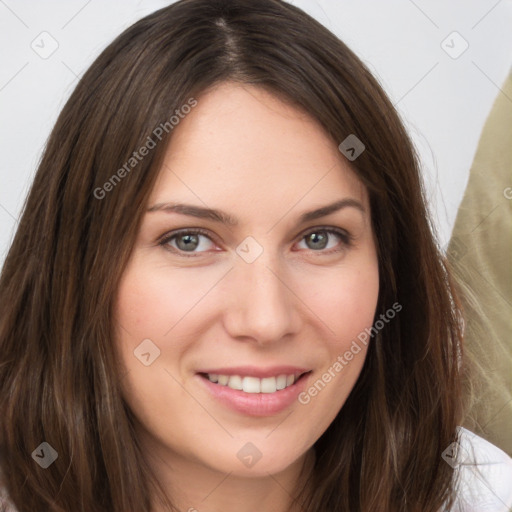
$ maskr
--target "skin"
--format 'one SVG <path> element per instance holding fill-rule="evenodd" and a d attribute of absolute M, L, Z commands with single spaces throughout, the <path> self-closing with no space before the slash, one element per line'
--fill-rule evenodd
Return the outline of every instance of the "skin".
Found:
<path fill-rule="evenodd" d="M 161 209 L 145 213 L 131 258 L 120 283 L 116 308 L 118 334 L 116 342 L 125 372 L 123 396 L 134 413 L 141 442 L 158 477 L 180 510 L 243 512 L 262 510 L 284 512 L 291 504 L 300 470 L 314 461 L 313 445 L 339 412 L 358 377 L 366 354 L 365 346 L 306 406 L 297 401 L 280 413 L 260 418 L 235 412 L 211 397 L 197 373 L 200 368 L 252 365 L 260 367 L 288 364 L 312 369 L 308 382 L 312 385 L 347 350 L 359 333 L 372 326 L 378 295 L 378 265 L 367 192 L 333 142 L 318 123 L 302 111 L 256 87 L 224 82 L 200 96 L 196 107 L 176 127 L 147 208 L 164 203 L 182 203 L 221 210 L 238 221 L 236 226 Z M 160 242 L 164 236 L 185 228 L 202 228 L 208 233 L 190 253 L 183 250 L 183 237 Z M 365 211 L 349 206 L 305 223 L 298 219 L 304 213 L 347 198 L 357 201 Z M 133 354 L 143 339 L 151 339 L 161 355 L 146 367 Z M 250 235 L 264 251 L 253 263 L 247 263 L 235 250 Z M 236 455 L 247 442 L 252 442 L 263 456 L 256 464 L 247 468 Z M 324 249 L 305 236 L 312 231 L 329 240 Z M 324 232 L 326 228 L 342 230 L 353 238 L 348 246 L 344 237 Z M 154 511 L 164 510 L 155 502 Z"/>

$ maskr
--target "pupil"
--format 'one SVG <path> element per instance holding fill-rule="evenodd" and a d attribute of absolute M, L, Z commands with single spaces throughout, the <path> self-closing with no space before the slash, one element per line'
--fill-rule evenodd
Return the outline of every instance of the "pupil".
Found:
<path fill-rule="evenodd" d="M 198 246 L 199 240 L 198 235 L 190 234 L 186 235 L 181 235 L 177 240 L 177 245 L 181 250 L 188 251 L 193 251 Z"/>
<path fill-rule="evenodd" d="M 325 233 L 311 233 L 307 238 L 310 243 L 308 246 L 312 249 L 322 249 L 326 247 L 327 243 L 327 237 Z"/>

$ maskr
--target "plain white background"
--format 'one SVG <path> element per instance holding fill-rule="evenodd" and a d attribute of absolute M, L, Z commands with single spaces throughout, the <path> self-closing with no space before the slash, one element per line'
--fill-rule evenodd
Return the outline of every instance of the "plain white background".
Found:
<path fill-rule="evenodd" d="M 494 100 L 511 67 L 512 59 L 512 0 L 292 0 L 340 37 L 367 64 L 396 105 L 412 137 L 421 158 L 428 195 L 441 244 L 447 243 L 464 189 L 481 130 Z M 25 198 L 47 138 L 60 110 L 76 85 L 77 79 L 114 37 L 138 19 L 172 2 L 161 0 L 76 0 L 58 1 L 0 0 L 0 43 L 2 50 L 0 73 L 0 266 L 14 233 Z"/>

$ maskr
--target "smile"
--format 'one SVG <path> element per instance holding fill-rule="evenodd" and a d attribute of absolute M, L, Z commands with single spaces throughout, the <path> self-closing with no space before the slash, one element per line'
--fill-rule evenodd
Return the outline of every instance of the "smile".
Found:
<path fill-rule="evenodd" d="M 298 378 L 295 374 L 282 374 L 275 377 L 258 378 L 250 376 L 211 374 L 206 374 L 209 381 L 222 386 L 226 386 L 234 390 L 241 390 L 247 393 L 274 393 L 284 389 L 293 385 Z"/>
<path fill-rule="evenodd" d="M 280 413 L 297 402 L 297 396 L 304 388 L 306 382 L 312 371 L 308 369 L 288 366 L 282 366 L 266 369 L 260 369 L 253 367 L 222 368 L 200 371 L 196 375 L 199 379 L 201 385 L 214 400 L 225 407 L 248 416 L 270 416 Z"/>

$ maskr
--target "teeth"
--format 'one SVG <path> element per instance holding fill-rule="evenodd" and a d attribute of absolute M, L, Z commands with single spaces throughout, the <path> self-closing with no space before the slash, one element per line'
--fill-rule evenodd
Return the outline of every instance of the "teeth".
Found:
<path fill-rule="evenodd" d="M 212 382 L 220 385 L 229 387 L 235 390 L 242 390 L 247 393 L 273 393 L 291 386 L 295 381 L 295 374 L 287 375 L 283 374 L 276 377 L 269 377 L 260 379 L 255 377 L 248 376 L 242 377 L 238 375 L 231 375 L 233 376 L 214 374 L 208 374 L 208 379 Z"/>
<path fill-rule="evenodd" d="M 223 385 L 223 386 L 227 385 L 229 380 L 229 376 L 225 375 L 219 375 L 218 378 L 218 384 Z"/>
<path fill-rule="evenodd" d="M 275 377 L 271 377 L 269 378 L 265 378 L 261 379 L 261 392 L 264 393 L 272 393 L 276 392 L 277 388 L 276 378 Z"/>
<path fill-rule="evenodd" d="M 243 382 L 241 377 L 237 375 L 235 375 L 230 377 L 227 385 L 231 388 L 237 390 L 242 390 L 243 388 Z"/>
<path fill-rule="evenodd" d="M 261 381 L 259 378 L 251 377 L 244 377 L 242 383 L 243 381 L 243 391 L 247 393 L 260 393 L 261 389 Z"/>
<path fill-rule="evenodd" d="M 279 375 L 276 380 L 276 386 L 277 390 L 280 390 L 285 388 L 287 384 L 287 376 L 285 375 Z"/>

